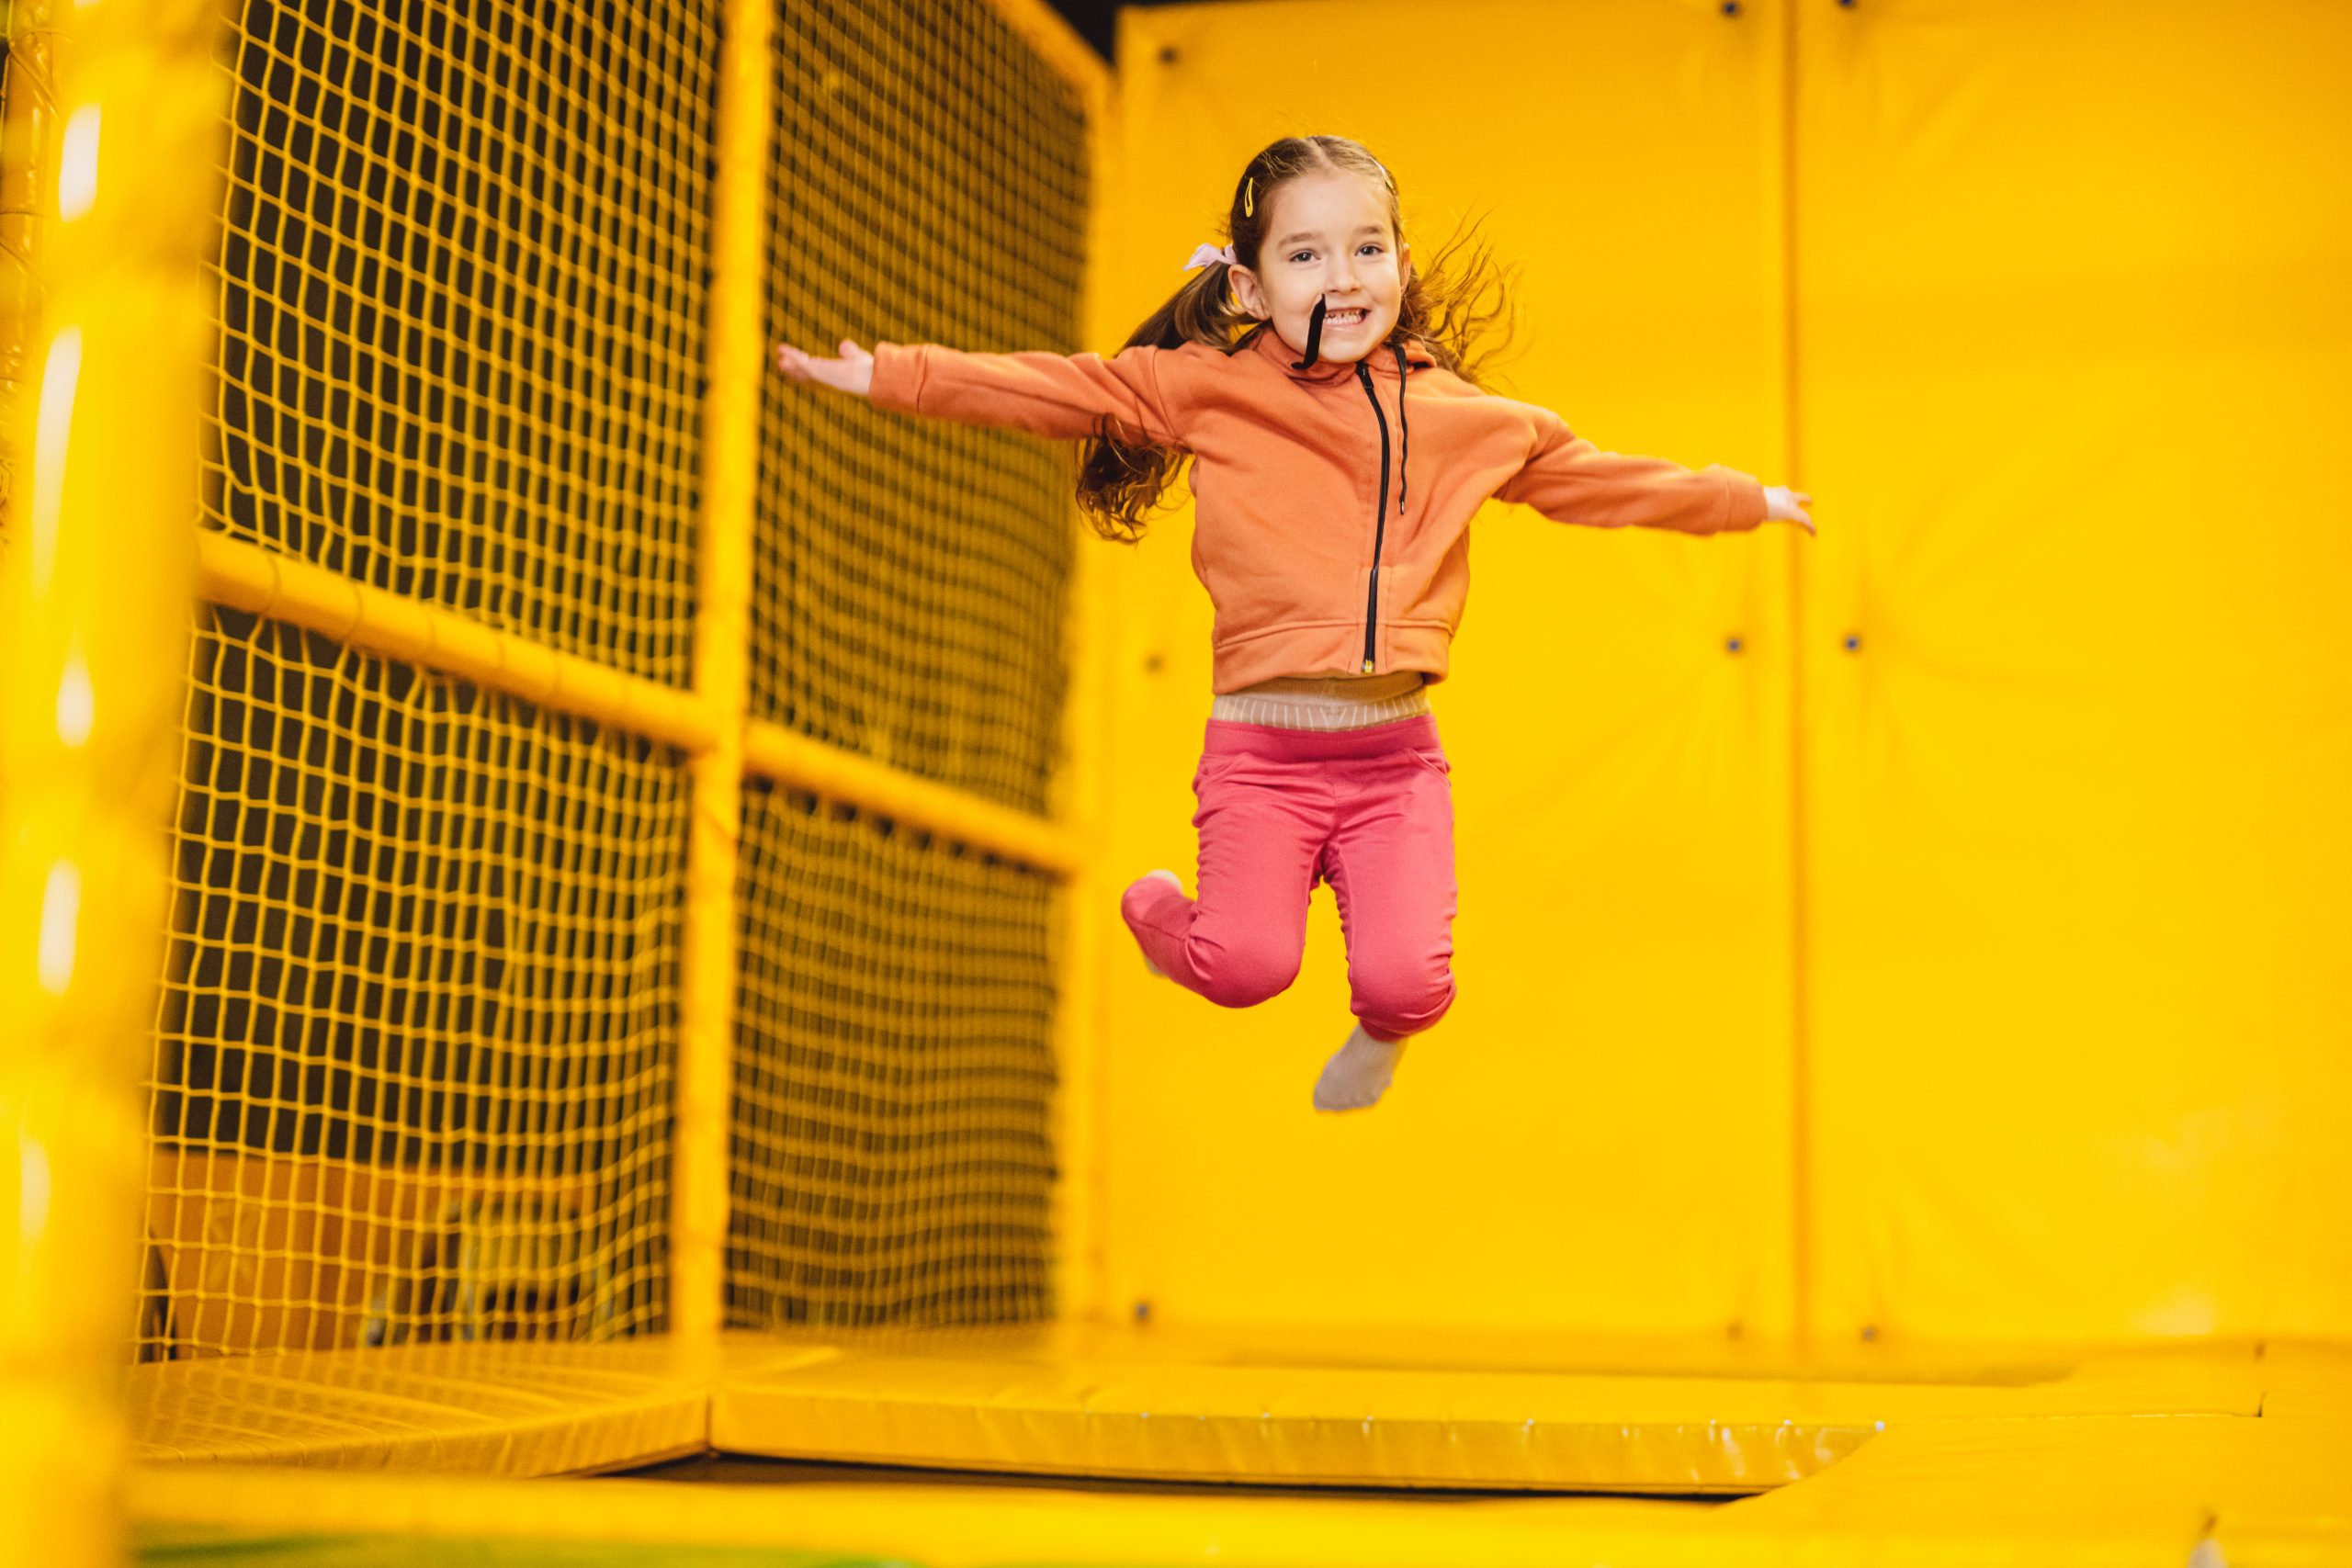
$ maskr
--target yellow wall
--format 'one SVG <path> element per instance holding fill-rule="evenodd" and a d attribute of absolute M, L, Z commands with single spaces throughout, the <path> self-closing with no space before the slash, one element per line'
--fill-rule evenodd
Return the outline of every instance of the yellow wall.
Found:
<path fill-rule="evenodd" d="M 1821 1324 L 1928 1335 L 2352 1331 L 2352 506 L 2341 469 L 2352 405 L 2352 9 L 2287 3 L 2048 6 L 1984 0 L 1962 8 L 1904 3 L 1801 7 L 1799 444 L 1825 529 L 1806 585 L 1810 909 Z M 1849 627 L 1866 638 L 1856 658 L 1833 647 Z"/>
<path fill-rule="evenodd" d="M 1302 978 L 1264 1008 L 1229 1013 L 1150 977 L 1109 920 L 1102 1196 L 1109 1304 L 1148 1299 L 1157 1317 L 1607 1328 L 2033 1337 L 2351 1328 L 2352 1156 L 2347 1147 L 2348 937 L 2352 508 L 2328 458 L 2348 422 L 2352 13 L 2300 6 L 1744 3 L 1625 0 L 1555 6 L 1309 4 L 1218 4 L 1125 15 L 1116 317 L 1131 324 L 1176 288 L 1250 152 L 1278 135 L 1331 130 L 1362 139 L 1397 171 L 1423 258 L 1469 213 L 1524 270 L 1522 355 L 1499 390 L 1549 405 L 1605 447 L 1733 465 L 1815 491 L 1822 538 L 1608 534 L 1493 506 L 1474 525 L 1474 595 L 1436 710 L 1457 770 L 1460 999 L 1371 1116 L 1315 1118 L 1306 1090 L 1350 1023 L 1336 914 L 1320 890 Z M 1188 513 L 1102 572 L 1112 604 L 1111 845 L 1116 883 L 1156 864 L 1193 876 L 1190 776 L 1208 705 L 1207 603 L 1187 570 Z"/>
<path fill-rule="evenodd" d="M 1106 1065 L 1110 1302 L 1149 1299 L 1159 1317 L 1771 1330 L 1789 1303 L 1789 919 L 1782 570 L 1792 542 L 1775 534 L 1719 540 L 1566 528 L 1524 508 L 1491 506 L 1473 525 L 1473 590 L 1450 679 L 1431 694 L 1454 771 L 1459 852 L 1458 999 L 1447 1021 L 1412 1047 L 1390 1100 L 1373 1115 L 1318 1119 L 1307 1106 L 1317 1068 L 1351 1028 L 1335 905 L 1317 890 L 1306 968 L 1290 991 L 1253 1011 L 1226 1011 L 1146 975 L 1123 928 L 1110 943 L 1113 1025 Z M 1363 141 L 1399 173 L 1411 243 L 1426 261 L 1467 214 L 1524 270 L 1522 354 L 1505 368 L 1513 394 L 1551 406 L 1604 446 L 1771 472 L 1781 466 L 1772 32 L 1728 26 L 1699 5 L 1587 6 L 1580 47 L 1529 50 L 1512 37 L 1555 6 L 1447 6 L 1380 5 L 1214 5 L 1126 13 L 1120 56 L 1127 131 L 1125 212 L 1130 325 L 1177 286 L 1250 152 L 1280 135 L 1337 130 Z M 1190 778 L 1208 706 L 1208 604 L 1186 566 L 1190 513 L 1178 514 L 1120 567 L 1112 856 L 1125 876 L 1166 864 L 1193 883 Z"/>

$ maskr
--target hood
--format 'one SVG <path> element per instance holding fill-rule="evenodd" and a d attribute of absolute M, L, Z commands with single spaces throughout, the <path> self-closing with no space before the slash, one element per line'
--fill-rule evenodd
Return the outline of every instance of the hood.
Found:
<path fill-rule="evenodd" d="M 1305 383 L 1323 383 L 1354 377 L 1355 363 L 1320 362 L 1309 370 L 1292 369 L 1299 353 L 1287 344 L 1269 322 L 1254 330 L 1244 341 L 1244 350 L 1262 355 L 1293 380 Z M 1367 354 L 1363 361 L 1374 375 L 1394 378 L 1398 375 L 1393 332 L 1389 340 Z M 1432 354 L 1418 340 L 1403 344 L 1407 363 L 1416 367 L 1430 367 L 1437 363 Z"/>

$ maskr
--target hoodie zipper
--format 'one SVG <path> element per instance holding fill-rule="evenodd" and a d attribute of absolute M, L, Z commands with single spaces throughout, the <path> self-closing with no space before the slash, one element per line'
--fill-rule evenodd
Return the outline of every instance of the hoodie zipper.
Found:
<path fill-rule="evenodd" d="M 1375 665 L 1374 646 L 1377 608 L 1377 577 L 1385 532 L 1385 498 L 1389 481 L 1389 440 L 1385 413 L 1379 403 L 1369 371 L 1363 360 L 1357 361 L 1357 374 L 1378 421 L 1381 438 L 1381 487 L 1376 521 L 1374 561 L 1369 581 L 1363 673 L 1373 673 Z"/>

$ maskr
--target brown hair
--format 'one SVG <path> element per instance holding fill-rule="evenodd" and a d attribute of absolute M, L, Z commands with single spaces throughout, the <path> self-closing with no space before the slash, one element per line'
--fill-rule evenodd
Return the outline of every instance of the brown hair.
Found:
<path fill-rule="evenodd" d="M 1510 272 L 1499 268 L 1483 242 L 1469 251 L 1457 269 L 1446 263 L 1476 235 L 1476 223 L 1449 241 L 1427 268 L 1415 265 L 1405 283 L 1396 323 L 1383 345 L 1420 344 L 1442 367 L 1477 386 L 1477 368 L 1509 340 Z M 1136 439 L 1105 415 L 1082 448 L 1076 499 L 1096 532 L 1107 538 L 1134 543 L 1176 478 L 1187 453 Z M 1404 241 L 1401 205 L 1395 182 L 1384 165 L 1358 142 L 1336 135 L 1283 139 L 1256 153 L 1237 181 L 1227 221 L 1237 262 L 1256 268 L 1272 195 L 1290 180 L 1310 174 L 1344 170 L 1373 179 L 1387 193 L 1390 224 L 1400 245 Z M 1174 348 L 1191 341 L 1235 353 L 1272 327 L 1244 310 L 1229 285 L 1227 265 L 1217 261 L 1202 269 L 1133 333 L 1125 345 Z M 1503 334 L 1481 344 L 1491 323 L 1506 321 Z M 1474 309 L 1491 289 L 1497 298 L 1492 309 Z"/>

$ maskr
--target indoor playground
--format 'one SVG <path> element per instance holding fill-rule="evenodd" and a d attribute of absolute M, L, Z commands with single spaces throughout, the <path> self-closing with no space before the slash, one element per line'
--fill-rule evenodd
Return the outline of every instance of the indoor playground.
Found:
<path fill-rule="evenodd" d="M 1121 7 L 1101 40 L 1041 0 L 13 0 L 0 129 L 0 1565 L 434 1568 L 1541 1568 L 1898 1563 L 2262 1568 L 2352 1562 L 2352 7 L 2307 0 L 1238 0 Z M 1488 382 L 1600 446 L 1804 488 L 1816 525 L 1702 537 L 1479 507 L 1473 599 L 1429 698 L 1453 763 L 1458 996 L 1374 1107 L 1329 1114 L 1307 1093 L 1350 1022 L 1349 961 L 1330 888 L 1315 887 L 1295 979 L 1258 1006 L 1219 1006 L 1139 963 L 1121 890 L 1156 866 L 1189 886 L 1214 633 L 1183 485 L 1139 542 L 1098 537 L 1073 502 L 1074 444 L 878 408 L 777 373 L 778 344 L 1111 355 L 1185 283 L 1260 148 L 1317 133 L 1356 139 L 1392 171 L 1416 259 L 1473 231 L 1514 271 L 1510 344 Z M 1411 490 L 1443 427 L 1414 405 Z"/>

